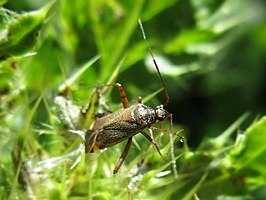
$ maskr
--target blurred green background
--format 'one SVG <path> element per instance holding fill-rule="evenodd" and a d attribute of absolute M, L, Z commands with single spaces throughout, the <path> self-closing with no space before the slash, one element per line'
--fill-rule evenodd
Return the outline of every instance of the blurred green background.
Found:
<path fill-rule="evenodd" d="M 107 83 L 115 70 L 120 70 L 114 81 L 122 84 L 132 104 L 136 102 L 138 96 L 146 97 L 162 87 L 153 65 L 148 60 L 150 56 L 138 26 L 138 18 L 142 19 L 147 38 L 160 68 L 171 100 L 166 110 L 173 113 L 174 126 L 177 130 L 182 126 L 190 149 L 196 149 L 206 138 L 218 136 L 246 112 L 250 113 L 249 118 L 238 127 L 240 132 L 245 130 L 255 118 L 266 114 L 266 86 L 265 82 L 266 70 L 266 0 L 189 0 L 167 0 L 163 1 L 149 0 L 121 1 L 111 0 L 107 1 L 85 0 L 76 1 L 64 0 L 57 0 L 50 8 L 43 11 L 43 16 L 35 19 L 34 25 L 19 29 L 25 26 L 19 25 L 14 26 L 14 38 L 4 32 L 8 27 L 14 14 L 1 10 L 0 58 L 1 62 L 0 71 L 1 118 L 2 144 L 1 152 L 10 152 L 13 142 L 6 136 L 11 132 L 16 132 L 23 127 L 30 111 L 37 98 L 42 95 L 47 102 L 41 102 L 30 125 L 38 129 L 42 123 L 50 124 L 49 113 L 47 109 L 47 104 L 51 105 L 54 97 L 58 94 L 58 87 L 95 56 L 100 55 L 99 59 L 81 75 L 70 89 L 74 91 L 72 95 L 74 103 L 78 105 L 84 105 L 94 85 Z M 5 8 L 20 14 L 29 11 L 37 10 L 47 4 L 48 0 L 11 0 L 7 1 L 0 1 Z M 162 92 L 146 103 L 153 108 L 166 100 Z M 117 92 L 113 91 L 106 102 L 111 105 L 120 103 Z M 52 152 L 50 156 L 62 154 L 62 147 Z M 37 52 L 37 55 L 29 55 L 28 52 Z M 40 145 L 47 145 L 38 138 Z M 11 37 L 8 41 L 2 39 Z M 16 38 L 21 38 L 17 43 Z"/>
<path fill-rule="evenodd" d="M 170 95 L 171 101 L 168 110 L 173 113 L 175 123 L 184 125 L 189 135 L 189 143 L 197 145 L 205 134 L 217 135 L 242 114 L 247 111 L 251 112 L 253 117 L 265 114 L 265 86 L 264 81 L 266 72 L 265 63 L 266 40 L 265 35 L 265 1 L 175 1 L 169 0 L 164 2 L 152 1 L 81 1 L 77 3 L 70 1 L 61 1 L 52 9 L 41 33 L 41 39 L 39 43 L 38 55 L 28 61 L 31 67 L 27 67 L 27 74 L 38 74 L 38 76 L 25 77 L 31 90 L 47 89 L 56 86 L 61 75 L 60 65 L 64 67 L 66 77 L 95 55 L 101 55 L 98 66 L 91 68 L 83 78 L 83 84 L 91 86 L 98 80 L 105 84 L 109 73 L 117 66 L 119 61 L 124 57 L 124 61 L 116 81 L 124 85 L 130 100 L 134 102 L 137 96 L 144 96 L 162 86 L 155 72 L 150 73 L 142 62 L 143 58 L 149 56 L 137 24 L 138 17 L 142 18 L 147 36 L 153 51 L 169 61 L 168 63 L 159 63 L 162 72 Z M 7 2 L 6 7 L 19 12 L 38 9 L 48 1 L 12 1 Z M 161 94 L 159 102 L 163 102 L 165 97 Z"/>

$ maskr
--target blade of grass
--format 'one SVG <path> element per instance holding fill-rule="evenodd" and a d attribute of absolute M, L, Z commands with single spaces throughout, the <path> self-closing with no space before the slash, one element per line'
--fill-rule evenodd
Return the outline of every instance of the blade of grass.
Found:
<path fill-rule="evenodd" d="M 144 2 L 144 0 L 138 0 L 135 5 L 132 9 L 134 9 L 130 13 L 125 21 L 124 26 L 122 29 L 123 33 L 118 37 L 118 41 L 115 42 L 115 46 L 114 50 L 116 50 L 110 55 L 109 51 L 105 55 L 109 54 L 110 56 L 103 60 L 103 64 L 102 69 L 100 73 L 100 76 L 101 80 L 107 80 L 105 79 L 109 76 L 109 72 L 105 68 L 112 70 L 123 53 L 127 44 L 137 25 L 138 19 L 140 15 Z"/>
<path fill-rule="evenodd" d="M 62 93 L 67 90 L 67 88 L 71 86 L 83 73 L 97 61 L 102 56 L 97 55 L 94 57 L 86 63 L 75 73 L 69 78 L 61 85 L 59 87 L 59 92 Z"/>
<path fill-rule="evenodd" d="M 163 88 L 161 88 L 159 89 L 145 97 L 145 98 L 142 99 L 142 103 L 144 104 L 153 98 L 162 91 L 163 91 Z"/>
<path fill-rule="evenodd" d="M 14 141 L 14 146 L 12 152 L 12 156 L 13 164 L 16 168 L 16 175 L 14 178 L 14 179 L 10 195 L 9 194 L 9 199 L 13 199 L 16 194 L 16 189 L 18 181 L 17 181 L 20 175 L 22 168 L 21 170 L 22 164 L 22 155 L 24 146 L 26 141 L 29 134 L 27 134 L 29 131 L 33 117 L 43 98 L 42 94 L 37 100 L 33 107 L 27 116 L 25 121 L 24 126 L 18 134 L 18 135 L 15 142 Z"/>
<path fill-rule="evenodd" d="M 189 200 L 193 199 L 194 196 L 198 190 L 202 185 L 203 183 L 206 179 L 208 175 L 207 173 L 205 174 L 204 174 L 196 185 L 181 199 L 184 200 Z"/>

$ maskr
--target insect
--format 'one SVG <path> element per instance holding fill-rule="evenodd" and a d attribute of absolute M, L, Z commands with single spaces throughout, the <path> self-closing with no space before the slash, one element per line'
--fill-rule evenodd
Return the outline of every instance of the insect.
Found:
<path fill-rule="evenodd" d="M 139 19 L 139 23 L 142 33 L 142 34 L 155 66 L 163 86 L 166 97 L 165 103 L 154 108 L 149 107 L 143 104 L 140 96 L 138 99 L 138 104 L 130 106 L 125 92 L 122 86 L 118 83 L 110 84 L 106 86 L 113 86 L 117 87 L 119 92 L 120 96 L 124 109 L 119 110 L 101 117 L 95 120 L 86 134 L 85 139 L 85 146 L 86 152 L 93 152 L 98 149 L 102 149 L 113 146 L 127 139 L 127 143 L 113 171 L 114 174 L 116 174 L 123 163 L 129 151 L 130 147 L 132 143 L 132 137 L 137 134 L 140 133 L 154 145 L 161 157 L 163 157 L 156 143 L 144 130 L 145 128 L 149 128 L 153 130 L 162 130 L 153 126 L 156 121 L 162 121 L 167 118 L 170 118 L 170 123 L 172 123 L 172 114 L 164 109 L 167 105 L 169 101 L 169 96 L 163 79 L 159 70 L 159 68 L 154 58 L 154 56 L 148 43 L 146 37 L 141 21 Z"/>

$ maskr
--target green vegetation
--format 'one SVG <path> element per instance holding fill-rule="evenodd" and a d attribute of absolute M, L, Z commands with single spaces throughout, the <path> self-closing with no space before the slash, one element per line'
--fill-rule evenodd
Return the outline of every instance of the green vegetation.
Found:
<path fill-rule="evenodd" d="M 178 1 L 174 0 L 156 1 L 152 0 L 120 1 L 87 1 L 53 0 L 25 1 L 0 0 L 0 199 L 175 199 L 265 199 L 266 151 L 265 83 L 266 27 L 265 1 L 239 0 Z M 131 104 L 137 103 L 137 96 L 142 96 L 145 104 L 154 107 L 164 102 L 165 98 L 160 81 L 153 65 L 149 62 L 150 56 L 138 26 L 138 18 L 141 18 L 147 35 L 147 39 L 157 60 L 171 100 L 167 110 L 173 114 L 173 130 L 184 135 L 184 141 L 174 134 L 172 143 L 168 133 L 153 132 L 154 138 L 166 160 L 161 158 L 155 148 L 140 134 L 136 135 L 132 146 L 124 164 L 116 175 L 112 174 L 126 141 L 106 150 L 85 154 L 82 136 L 94 121 L 96 115 L 106 106 L 114 112 L 122 106 L 116 88 L 100 86 L 105 84 L 118 82 L 122 84 Z M 171 145 L 174 145 L 177 175 L 173 172 Z M 162 127 L 168 130 L 169 124 L 166 119 Z"/>

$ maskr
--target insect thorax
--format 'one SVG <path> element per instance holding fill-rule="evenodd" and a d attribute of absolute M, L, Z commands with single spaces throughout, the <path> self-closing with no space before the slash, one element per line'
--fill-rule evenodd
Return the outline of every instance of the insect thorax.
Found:
<path fill-rule="evenodd" d="M 131 115 L 132 119 L 138 123 L 146 126 L 150 124 L 152 124 L 156 122 L 156 114 L 154 109 L 144 105 L 145 104 L 138 103 L 136 106 L 136 108 L 132 110 Z"/>

